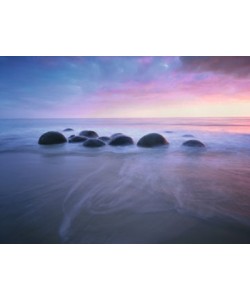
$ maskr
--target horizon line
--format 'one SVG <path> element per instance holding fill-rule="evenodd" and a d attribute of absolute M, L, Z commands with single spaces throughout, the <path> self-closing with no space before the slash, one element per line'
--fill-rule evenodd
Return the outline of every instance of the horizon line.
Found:
<path fill-rule="evenodd" d="M 42 117 L 24 117 L 20 118 L 16 117 L 12 118 L 11 117 L 7 118 L 0 118 L 0 120 L 7 120 L 28 119 L 32 120 L 42 119 L 46 120 L 51 119 L 171 119 L 184 118 L 191 119 L 210 118 L 224 118 L 222 119 L 229 118 L 250 118 L 250 116 L 207 116 L 195 117 L 185 116 L 182 116 L 178 117 L 56 117 L 52 118 Z"/>

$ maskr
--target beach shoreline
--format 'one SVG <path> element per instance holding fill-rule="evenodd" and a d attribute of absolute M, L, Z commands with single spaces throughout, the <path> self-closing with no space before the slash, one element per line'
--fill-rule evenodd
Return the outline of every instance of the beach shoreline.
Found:
<path fill-rule="evenodd" d="M 209 171 L 206 165 L 191 176 L 183 173 L 185 169 L 183 163 L 197 165 L 197 161 L 189 157 L 182 157 L 173 162 L 173 154 L 168 154 L 163 152 L 152 158 L 149 153 L 140 155 L 132 154 L 99 153 L 87 156 L 34 154 L 28 153 L 0 153 L 0 160 L 2 171 L 5 175 L 1 181 L 1 218 L 0 243 L 7 243 L 147 243 L 249 243 L 250 227 L 247 223 L 247 212 L 237 212 L 232 208 L 228 208 L 236 199 L 223 199 L 228 202 L 228 206 L 213 198 L 223 195 L 215 192 L 210 198 L 204 195 L 211 190 L 207 186 L 198 206 L 197 199 L 202 197 L 201 188 L 195 188 L 194 178 L 207 182 L 215 175 L 213 168 Z M 201 178 L 198 173 L 207 168 L 207 179 Z M 228 187 L 233 184 L 233 179 L 227 183 Z M 247 194 L 247 190 L 235 193 Z M 198 164 L 203 165 L 202 159 Z M 194 186 L 189 186 L 192 181 Z"/>

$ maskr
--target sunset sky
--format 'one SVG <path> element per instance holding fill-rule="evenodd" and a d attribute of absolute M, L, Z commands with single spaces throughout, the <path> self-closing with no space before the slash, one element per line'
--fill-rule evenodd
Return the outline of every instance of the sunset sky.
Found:
<path fill-rule="evenodd" d="M 99 117 L 206 117 L 250 116 L 250 57 L 0 57 L 0 118 L 22 118 Z"/>

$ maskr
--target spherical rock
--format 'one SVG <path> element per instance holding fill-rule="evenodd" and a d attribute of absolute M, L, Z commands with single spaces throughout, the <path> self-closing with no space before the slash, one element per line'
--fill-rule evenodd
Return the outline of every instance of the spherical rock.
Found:
<path fill-rule="evenodd" d="M 108 142 L 112 139 L 111 138 L 106 136 L 102 136 L 98 138 L 100 140 L 104 142 Z"/>
<path fill-rule="evenodd" d="M 98 139 L 92 138 L 88 139 L 83 143 L 83 146 L 88 147 L 94 148 L 99 147 L 105 146 L 106 144 L 102 141 Z"/>
<path fill-rule="evenodd" d="M 181 136 L 183 137 L 195 137 L 191 134 L 185 134 L 183 135 Z"/>
<path fill-rule="evenodd" d="M 98 135 L 95 131 L 87 130 L 83 130 L 85 131 L 81 131 L 79 134 L 80 136 L 84 136 L 90 138 L 97 138 L 98 136 Z"/>
<path fill-rule="evenodd" d="M 83 136 L 72 136 L 69 140 L 68 139 L 69 143 L 77 143 L 86 141 L 88 138 Z"/>
<path fill-rule="evenodd" d="M 46 145 L 59 144 L 67 142 L 67 140 L 64 135 L 58 132 L 53 131 L 49 131 L 49 132 L 44 133 L 39 139 L 38 143 L 42 145 Z"/>
<path fill-rule="evenodd" d="M 157 133 L 151 133 L 144 136 L 138 141 L 137 145 L 140 147 L 148 147 L 146 148 L 156 147 L 160 146 L 167 145 L 169 144 L 167 140 L 161 135 Z"/>
<path fill-rule="evenodd" d="M 112 135 L 111 134 L 111 139 L 112 139 L 118 136 L 123 135 L 123 133 L 116 133 Z"/>
<path fill-rule="evenodd" d="M 182 144 L 183 146 L 194 147 L 205 147 L 205 145 L 201 142 L 197 140 L 189 140 L 187 141 Z"/>
<path fill-rule="evenodd" d="M 134 143 L 133 139 L 131 137 L 123 135 L 118 135 L 111 139 L 111 142 L 110 140 L 109 145 L 114 146 L 122 146 L 133 145 Z"/>
<path fill-rule="evenodd" d="M 73 131 L 73 129 L 71 128 L 67 128 L 62 131 L 66 132 Z"/>

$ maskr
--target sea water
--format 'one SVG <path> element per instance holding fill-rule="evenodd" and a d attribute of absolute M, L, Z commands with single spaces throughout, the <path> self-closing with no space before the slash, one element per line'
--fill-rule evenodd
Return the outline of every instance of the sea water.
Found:
<path fill-rule="evenodd" d="M 0 243 L 250 243 L 250 118 L 193 118 L 137 119 L 28 119 L 0 120 L 0 163 L 1 169 L 0 192 Z M 135 142 L 134 146 L 117 147 L 107 146 L 97 149 L 85 148 L 82 143 L 45 146 L 37 144 L 39 137 L 45 132 L 50 130 L 62 132 L 66 137 L 84 130 L 94 130 L 101 136 L 109 136 L 118 132 L 131 136 Z M 170 146 L 151 149 L 137 147 L 136 142 L 145 134 L 151 132 L 161 133 L 168 141 Z M 198 139 L 206 145 L 205 149 L 186 148 L 181 144 L 189 139 Z M 62 130 L 69 127 L 75 130 L 69 133 Z"/>

